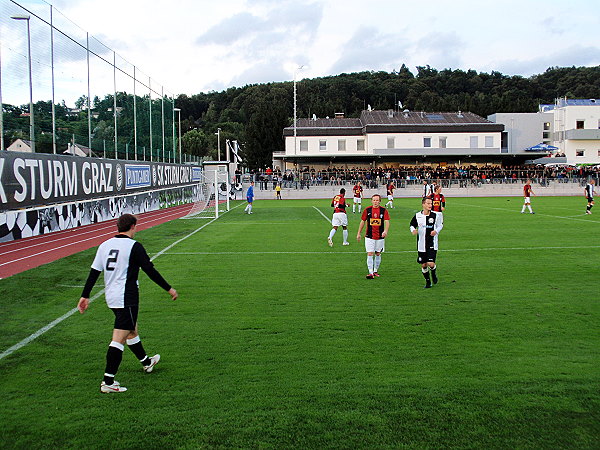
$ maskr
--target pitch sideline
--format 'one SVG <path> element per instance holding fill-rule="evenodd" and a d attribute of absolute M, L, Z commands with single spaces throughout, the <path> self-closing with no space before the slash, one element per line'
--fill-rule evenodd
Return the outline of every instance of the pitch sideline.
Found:
<path fill-rule="evenodd" d="M 71 316 L 78 311 L 77 308 L 73 308 L 63 315 L 24 339 L 6 350 L 0 354 L 0 360 L 1 360 L 28 344 L 63 321 Z M 215 218 L 190 233 L 157 253 L 150 259 L 152 261 L 159 257 L 179 243 L 192 236 L 218 219 Z M 91 303 L 103 294 L 105 290 L 103 289 L 90 298 L 90 303 Z M 231 209 L 231 211 L 242 205 L 241 204 Z"/>

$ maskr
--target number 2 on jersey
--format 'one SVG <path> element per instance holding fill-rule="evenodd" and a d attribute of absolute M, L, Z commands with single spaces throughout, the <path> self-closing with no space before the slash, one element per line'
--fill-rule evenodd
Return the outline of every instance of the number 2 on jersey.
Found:
<path fill-rule="evenodd" d="M 109 271 L 114 271 L 117 261 L 119 253 L 119 250 L 115 249 L 111 249 L 109 253 L 109 256 L 106 261 L 106 270 Z"/>

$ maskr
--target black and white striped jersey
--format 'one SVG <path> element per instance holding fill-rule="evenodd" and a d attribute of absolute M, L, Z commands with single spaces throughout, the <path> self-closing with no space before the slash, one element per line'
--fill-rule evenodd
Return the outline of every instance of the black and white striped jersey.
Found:
<path fill-rule="evenodd" d="M 589 198 L 593 198 L 594 196 L 594 185 L 590 184 L 592 183 L 587 183 L 585 189 L 586 197 Z"/>
<path fill-rule="evenodd" d="M 138 276 L 140 268 L 159 286 L 168 291 L 171 287 L 155 268 L 142 244 L 123 234 L 119 234 L 103 243 L 99 246 L 87 281 L 81 297 L 89 298 L 92 289 L 100 273 L 104 271 L 105 293 L 106 301 L 109 308 L 122 308 L 139 304 Z"/>
<path fill-rule="evenodd" d="M 427 216 L 422 211 L 416 213 L 413 217 L 410 223 L 410 231 L 418 230 L 417 239 L 417 248 L 419 252 L 424 252 L 429 249 L 438 250 L 438 236 L 443 227 L 443 214 L 439 212 L 435 212 L 431 211 Z M 431 231 L 435 230 L 438 233 L 434 236 L 431 236 Z"/>
<path fill-rule="evenodd" d="M 424 185 L 423 186 L 423 197 L 428 197 L 433 194 L 433 185 L 428 183 Z"/>

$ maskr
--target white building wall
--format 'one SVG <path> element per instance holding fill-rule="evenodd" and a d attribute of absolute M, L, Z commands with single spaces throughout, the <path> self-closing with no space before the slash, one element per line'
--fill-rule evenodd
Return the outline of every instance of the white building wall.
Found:
<path fill-rule="evenodd" d="M 562 107 L 554 108 L 554 138 L 553 145 L 557 146 L 565 155 L 569 164 L 596 164 L 600 163 L 600 139 L 570 139 L 569 135 L 586 133 L 590 134 L 591 130 L 600 130 L 600 106 L 590 105 L 569 105 Z M 583 128 L 577 129 L 578 121 L 583 121 Z"/>
<path fill-rule="evenodd" d="M 488 116 L 488 120 L 504 125 L 507 135 L 507 147 L 508 153 L 521 153 L 527 148 L 531 147 L 543 142 L 550 144 L 552 139 L 553 120 L 554 116 L 552 112 L 536 113 L 498 113 Z M 549 124 L 549 130 L 544 130 L 544 123 Z M 544 132 L 548 134 L 544 138 Z"/>
<path fill-rule="evenodd" d="M 285 138 L 286 156 L 322 156 L 327 157 L 343 155 L 361 156 L 374 154 L 374 149 L 388 149 L 388 137 L 394 137 L 394 149 L 400 150 L 405 149 L 440 149 L 440 138 L 446 137 L 446 147 L 448 154 L 452 156 L 452 149 L 467 149 L 471 147 L 471 137 L 477 137 L 477 148 L 493 151 L 500 152 L 501 142 L 501 132 L 495 132 L 482 133 L 478 132 L 455 133 L 449 132 L 445 133 L 370 133 L 365 136 L 297 136 L 296 153 L 294 153 L 294 140 L 293 136 Z M 364 151 L 357 151 L 357 140 L 364 140 Z M 345 151 L 338 150 L 338 144 L 339 140 L 345 140 Z M 431 137 L 431 147 L 424 147 L 424 137 Z M 486 146 L 486 137 L 491 137 L 491 146 Z M 320 149 L 320 141 L 325 141 L 325 150 Z M 303 146 L 302 141 L 307 142 L 307 150 L 301 150 Z"/>

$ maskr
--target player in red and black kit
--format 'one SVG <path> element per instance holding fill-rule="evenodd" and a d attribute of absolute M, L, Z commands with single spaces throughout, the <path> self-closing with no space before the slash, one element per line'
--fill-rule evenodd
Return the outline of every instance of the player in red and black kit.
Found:
<path fill-rule="evenodd" d="M 441 194 L 441 186 L 437 185 L 435 189 L 434 193 L 428 196 L 430 197 L 427 197 L 432 199 L 432 211 L 437 212 L 443 212 L 445 209 L 445 198 L 443 194 Z"/>
<path fill-rule="evenodd" d="M 531 184 L 531 180 L 528 179 L 525 184 L 523 189 L 524 191 L 524 203 L 522 208 L 521 213 L 524 213 L 526 206 L 529 210 L 530 214 L 535 214 L 532 210 L 530 200 L 531 195 L 535 195 L 532 189 Z"/>
<path fill-rule="evenodd" d="M 391 180 L 387 185 L 386 189 L 388 201 L 385 206 L 388 207 L 393 208 L 393 202 L 394 198 L 393 194 L 394 192 L 395 186 Z"/>
<path fill-rule="evenodd" d="M 356 206 L 358 205 L 358 210 L 359 214 L 361 212 L 362 204 L 362 198 L 363 188 L 358 180 L 356 184 L 353 188 L 353 192 L 354 196 L 353 201 L 353 213 L 355 213 Z"/>
<path fill-rule="evenodd" d="M 348 239 L 348 229 L 347 231 L 348 221 L 346 211 L 345 189 L 341 188 L 339 194 L 332 199 L 331 205 L 334 209 L 334 212 L 332 220 L 332 227 L 328 239 L 328 243 L 331 248 L 333 245 L 333 238 L 339 226 L 343 226 L 343 246 L 349 245 Z"/>
<path fill-rule="evenodd" d="M 369 272 L 366 278 L 371 279 L 380 276 L 378 271 L 381 261 L 381 254 L 384 250 L 385 242 L 385 238 L 388 234 L 390 223 L 390 218 L 388 210 L 380 206 L 381 197 L 378 193 L 372 196 L 372 206 L 367 207 L 362 214 L 356 240 L 360 242 L 362 231 L 366 223 L 365 246 L 367 254 L 367 265 Z"/>

